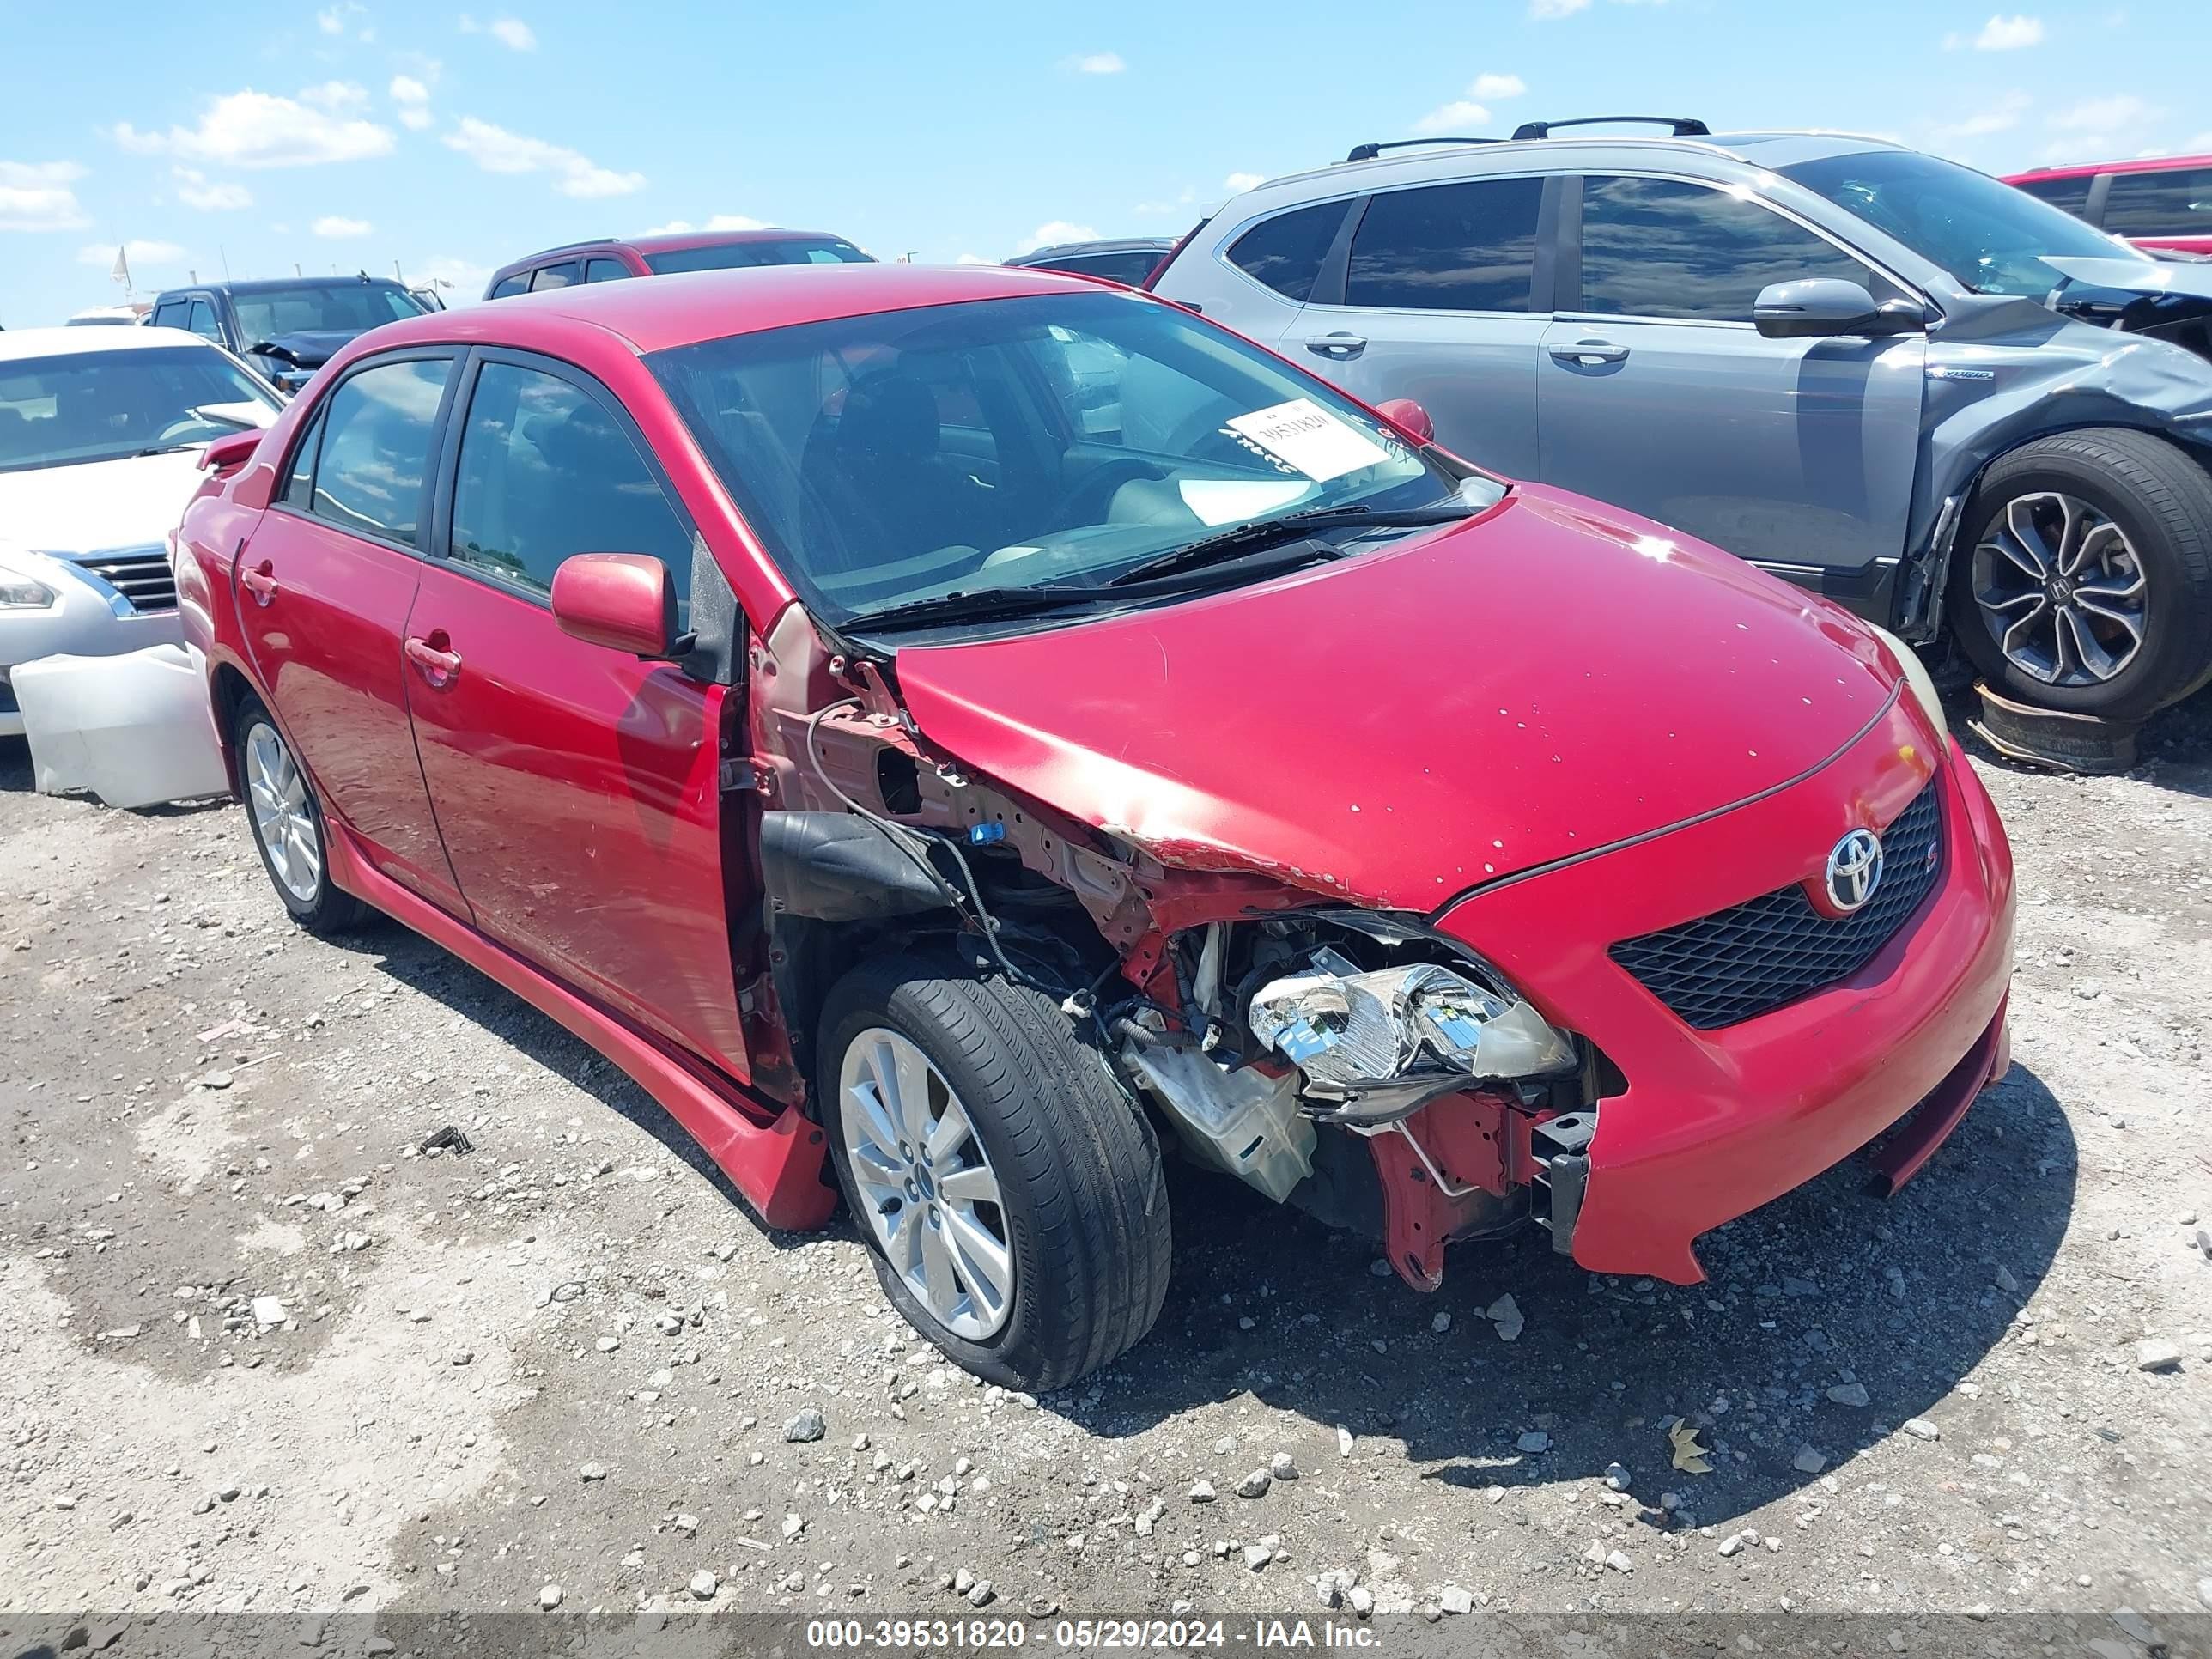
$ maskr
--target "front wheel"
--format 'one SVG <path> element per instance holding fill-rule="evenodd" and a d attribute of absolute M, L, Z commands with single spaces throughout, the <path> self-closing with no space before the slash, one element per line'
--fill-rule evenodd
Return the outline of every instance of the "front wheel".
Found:
<path fill-rule="evenodd" d="M 838 1179 L 888 1298 L 909 1323 L 965 1370 L 1010 1388 L 1039 1391 L 1062 1386 L 1120 1356 L 1148 1333 L 1165 1297 L 1172 1240 L 1158 1146 L 1143 1115 L 1048 998 L 1025 988 L 978 977 L 953 960 L 901 957 L 863 963 L 830 992 L 820 1028 L 819 1097 Z"/>
<path fill-rule="evenodd" d="M 2039 439 L 2000 459 L 1986 471 L 1964 519 L 1950 596 L 1951 625 L 1961 648 L 1983 677 L 2016 701 L 2110 720 L 2142 719 L 2212 678 L 2212 476 L 2192 456 L 2160 438 L 2129 429 L 2100 428 Z"/>

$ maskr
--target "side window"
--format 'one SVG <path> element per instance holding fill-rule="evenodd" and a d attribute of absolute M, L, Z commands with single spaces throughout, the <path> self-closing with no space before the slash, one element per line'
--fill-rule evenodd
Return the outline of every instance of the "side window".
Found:
<path fill-rule="evenodd" d="M 586 263 L 584 279 L 587 284 L 629 278 L 633 274 L 621 261 L 611 258 L 593 258 Z"/>
<path fill-rule="evenodd" d="M 1770 283 L 1809 277 L 1836 277 L 1873 286 L 1875 280 L 1865 264 L 1764 205 L 1701 184 L 1628 176 L 1591 176 L 1584 179 L 1582 216 L 1582 310 L 1601 314 L 1748 322 L 1757 295 Z"/>
<path fill-rule="evenodd" d="M 2114 174 L 2103 215 L 2103 228 L 2120 236 L 2212 236 L 2212 167 Z"/>
<path fill-rule="evenodd" d="M 310 420 L 294 452 L 292 463 L 281 500 L 285 505 L 303 512 L 312 511 L 313 470 L 323 429 L 325 410 L 318 410 Z"/>
<path fill-rule="evenodd" d="M 1413 309 L 1527 312 L 1530 305 L 1542 180 L 1534 178 L 1483 180 L 1385 192 L 1373 198 L 1353 237 L 1346 279 L 1346 302 L 1352 306 Z"/>
<path fill-rule="evenodd" d="M 574 284 L 577 281 L 579 267 L 574 260 L 560 264 L 541 268 L 532 274 L 529 291 L 537 292 L 559 289 Z"/>
<path fill-rule="evenodd" d="M 191 303 L 185 326 L 192 332 L 203 337 L 221 343 L 221 337 L 212 307 L 206 300 L 195 298 Z"/>
<path fill-rule="evenodd" d="M 325 404 L 323 439 L 313 478 L 313 512 L 347 530 L 416 546 L 437 411 L 452 365 L 447 359 L 385 362 L 353 374 L 335 389 Z"/>
<path fill-rule="evenodd" d="M 1298 209 L 1260 222 L 1239 238 L 1228 252 L 1231 261 L 1261 283 L 1300 304 L 1309 297 L 1350 204 L 1336 202 Z"/>
<path fill-rule="evenodd" d="M 682 612 L 687 611 L 692 540 L 624 431 L 593 397 L 562 378 L 515 365 L 494 362 L 478 374 L 461 441 L 453 515 L 451 558 L 539 594 L 549 593 L 556 569 L 569 556 L 586 552 L 639 552 L 662 559 L 671 570 Z"/>
<path fill-rule="evenodd" d="M 2077 217 L 2084 215 L 2094 175 L 2083 174 L 2024 182 L 2016 187 Z"/>
<path fill-rule="evenodd" d="M 493 300 L 514 296 L 527 291 L 530 274 L 526 271 L 502 279 L 494 288 L 489 296 Z"/>
<path fill-rule="evenodd" d="M 185 328 L 189 307 L 185 301 L 167 301 L 156 306 L 152 319 L 155 326 Z"/>

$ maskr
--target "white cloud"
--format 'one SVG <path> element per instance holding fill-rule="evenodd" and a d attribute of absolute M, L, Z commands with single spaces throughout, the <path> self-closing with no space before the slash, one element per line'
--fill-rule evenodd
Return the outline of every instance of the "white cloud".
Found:
<path fill-rule="evenodd" d="M 487 33 L 510 49 L 519 52 L 534 51 L 538 43 L 534 32 L 526 22 L 511 16 L 502 15 L 488 23 L 480 23 L 470 15 L 463 14 L 458 21 L 462 33 Z"/>
<path fill-rule="evenodd" d="M 166 265 L 181 262 L 185 257 L 185 250 L 178 245 L 164 241 L 132 240 L 122 244 L 122 251 L 131 265 Z M 115 244 L 98 244 L 82 247 L 77 257 L 80 264 L 104 268 L 112 267 L 118 250 Z"/>
<path fill-rule="evenodd" d="M 1414 130 L 1425 134 L 1452 134 L 1467 128 L 1486 125 L 1492 120 L 1491 112 L 1480 104 L 1462 100 L 1447 104 L 1425 114 L 1414 123 Z"/>
<path fill-rule="evenodd" d="M 1252 189 L 1265 182 L 1265 175 L 1246 172 L 1231 173 L 1224 180 L 1224 188 L 1233 193 L 1240 193 Z"/>
<path fill-rule="evenodd" d="M 2133 94 L 2124 94 L 2086 100 L 2053 116 L 2049 124 L 2055 130 L 2099 132 L 2110 132 L 2148 119 L 2158 112 L 2142 99 Z"/>
<path fill-rule="evenodd" d="M 2035 46 L 2044 40 L 2044 26 L 2039 19 L 2024 15 L 1993 15 L 1973 40 L 1975 49 L 1982 51 L 2008 51 Z"/>
<path fill-rule="evenodd" d="M 333 37 L 343 36 L 356 18 L 364 18 L 368 15 L 367 8 L 356 0 L 336 0 L 337 2 L 318 11 L 316 15 L 317 24 L 323 33 Z M 357 29 L 357 38 L 363 42 L 374 41 L 374 29 L 363 25 Z"/>
<path fill-rule="evenodd" d="M 1554 20 L 1567 17 L 1587 9 L 1592 0 L 1530 0 L 1528 15 L 1533 19 L 1541 21 Z"/>
<path fill-rule="evenodd" d="M 339 8 L 332 7 L 317 13 L 317 20 L 322 33 L 331 35 L 337 35 L 344 33 L 345 24 L 343 15 Z"/>
<path fill-rule="evenodd" d="M 84 174 L 82 167 L 73 162 L 24 163 L 0 161 L 0 230 L 47 231 L 76 228 L 90 223 L 70 185 Z"/>
<path fill-rule="evenodd" d="M 1066 60 L 1066 66 L 1079 74 L 1104 76 L 1122 73 L 1126 68 L 1126 63 L 1119 54 L 1109 51 L 1079 55 Z"/>
<path fill-rule="evenodd" d="M 367 89 L 358 84 L 334 79 L 301 90 L 298 95 L 301 101 L 331 113 L 344 113 L 366 107 L 369 98 Z"/>
<path fill-rule="evenodd" d="M 970 252 L 963 252 L 957 257 L 953 263 L 959 266 L 988 266 L 998 263 Z"/>
<path fill-rule="evenodd" d="M 680 218 L 639 233 L 644 235 L 686 234 L 698 231 L 713 232 L 734 232 L 770 228 L 769 222 L 743 215 L 715 214 L 699 225 Z"/>
<path fill-rule="evenodd" d="M 166 133 L 137 131 L 126 122 L 113 128 L 112 136 L 122 148 L 141 154 L 170 153 L 190 159 L 248 167 L 290 167 L 363 159 L 388 154 L 394 145 L 391 131 L 373 122 L 312 106 L 311 98 L 327 95 L 336 82 L 293 99 L 246 89 L 215 99 L 194 128 L 173 127 Z"/>
<path fill-rule="evenodd" d="M 580 199 L 595 199 L 631 194 L 647 183 L 643 175 L 636 173 L 620 173 L 598 166 L 579 152 L 544 141 L 520 135 L 473 117 L 466 117 L 442 139 L 447 146 L 469 157 L 483 171 L 505 174 L 549 173 L 555 175 L 555 187 L 564 195 Z"/>
<path fill-rule="evenodd" d="M 433 117 L 428 107 L 429 89 L 422 80 L 410 75 L 400 74 L 392 77 L 388 88 L 388 95 L 397 106 L 397 118 L 410 130 L 421 131 L 433 125 Z"/>
<path fill-rule="evenodd" d="M 1031 236 L 1024 240 L 1018 246 L 1018 253 L 1028 253 L 1042 247 L 1072 242 L 1099 240 L 1099 233 L 1091 226 L 1057 220 L 1041 224 Z"/>
<path fill-rule="evenodd" d="M 204 210 L 238 210 L 252 207 L 254 200 L 246 187 L 232 182 L 211 181 L 199 170 L 179 166 L 171 170 L 178 181 L 177 196 L 185 205 Z"/>
<path fill-rule="evenodd" d="M 1471 99 L 1504 99 L 1523 95 L 1527 90 L 1525 83 L 1518 75 L 1486 72 L 1477 76 L 1467 90 Z"/>
<path fill-rule="evenodd" d="M 353 238 L 368 234 L 374 228 L 368 222 L 337 215 L 319 216 L 312 226 L 313 233 L 319 237 L 334 239 Z"/>
<path fill-rule="evenodd" d="M 2025 91 L 2014 90 L 2006 94 L 1994 104 L 1954 123 L 1935 128 L 1932 136 L 1937 143 L 1984 137 L 2011 130 L 2017 125 L 2023 113 L 2031 106 L 2033 100 Z"/>

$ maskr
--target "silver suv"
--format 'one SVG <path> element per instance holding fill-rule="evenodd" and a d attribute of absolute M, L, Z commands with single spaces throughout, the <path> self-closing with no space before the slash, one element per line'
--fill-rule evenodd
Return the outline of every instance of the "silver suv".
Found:
<path fill-rule="evenodd" d="M 1271 181 L 1235 198 L 1185 239 L 1150 286 L 1310 365 L 1370 404 L 1410 398 L 1429 411 L 1438 442 L 1487 467 L 1611 501 L 1723 547 L 1924 643 L 1948 630 L 1993 685 L 2041 706 L 2124 720 L 2148 714 L 2212 676 L 2212 266 L 2160 263 L 2006 185 L 1954 164 L 1880 140 L 1803 133 L 1709 134 L 1699 122 L 1670 121 L 1667 137 L 1564 137 L 1533 123 L 1510 141 L 1449 140 L 1359 147 L 1347 162 Z"/>

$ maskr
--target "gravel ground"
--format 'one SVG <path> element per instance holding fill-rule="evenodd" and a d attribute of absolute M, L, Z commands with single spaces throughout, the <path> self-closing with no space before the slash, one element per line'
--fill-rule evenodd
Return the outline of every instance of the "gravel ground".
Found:
<path fill-rule="evenodd" d="M 525 1005 L 394 925 L 333 947 L 287 923 L 234 807 L 130 814 L 32 794 L 21 745 L 0 747 L 0 1613 L 738 1611 L 902 1614 L 1307 1611 L 1422 1625 L 1408 1613 L 2062 1612 L 2124 1656 L 2212 1601 L 2212 1163 L 2203 1132 L 2212 994 L 2212 704 L 2202 698 L 2154 728 L 2134 775 L 2081 781 L 1981 766 L 2012 831 L 2022 880 L 2014 1068 L 1917 1182 L 1885 1206 L 1848 1164 L 1710 1239 L 1703 1286 L 1591 1277 L 1552 1256 L 1540 1236 L 1455 1250 L 1440 1295 L 1407 1291 L 1362 1244 L 1194 1172 L 1173 1176 L 1178 1274 L 1158 1328 L 1133 1355 L 1060 1396 L 1011 1396 L 953 1370 L 888 1311 L 853 1234 L 768 1235 L 640 1090 Z M 1695 1425 L 1711 1473 L 1673 1468 L 1668 1425 Z M 424 1157 L 416 1143 L 450 1124 L 474 1150 Z"/>

